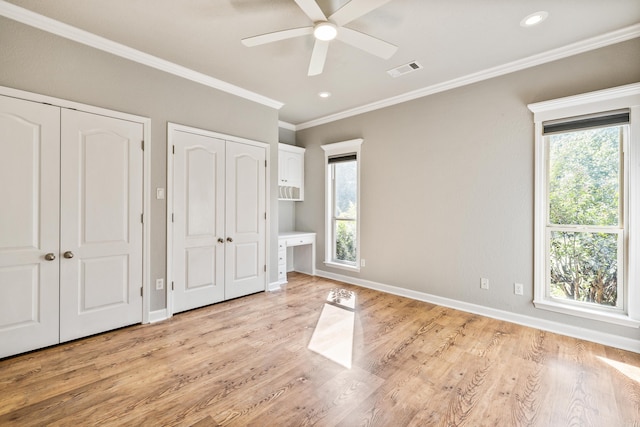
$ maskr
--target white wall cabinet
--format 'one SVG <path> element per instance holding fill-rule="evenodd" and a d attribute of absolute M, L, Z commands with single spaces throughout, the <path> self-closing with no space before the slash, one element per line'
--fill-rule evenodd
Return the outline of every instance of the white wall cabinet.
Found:
<path fill-rule="evenodd" d="M 0 358 L 143 321 L 142 320 L 143 252 L 143 142 L 144 127 L 142 123 L 8 97 L 0 96 L 0 197 L 3 203 L 0 215 Z"/>
<path fill-rule="evenodd" d="M 304 157 L 305 149 L 300 147 L 280 143 L 278 145 L 279 149 L 278 162 L 278 172 L 279 200 L 285 200 L 300 201 L 304 200 Z"/>

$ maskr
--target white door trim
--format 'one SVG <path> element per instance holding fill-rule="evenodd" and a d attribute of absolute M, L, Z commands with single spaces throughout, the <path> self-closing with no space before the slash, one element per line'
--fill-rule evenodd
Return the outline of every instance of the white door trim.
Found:
<path fill-rule="evenodd" d="M 143 284 L 143 294 L 142 323 L 149 323 L 150 311 L 150 282 L 149 278 L 150 266 L 150 206 L 151 195 L 150 186 L 151 152 L 151 119 L 149 118 L 111 110 L 39 94 L 6 87 L 0 86 L 0 95 L 12 97 L 29 101 L 44 103 L 64 108 L 74 109 L 90 113 L 112 117 L 142 124 L 144 141 L 143 160 L 143 213 L 144 217 L 143 230 L 143 263 L 142 268 Z"/>
<path fill-rule="evenodd" d="M 172 219 L 173 195 L 174 191 L 173 186 L 173 131 L 180 131 L 246 144 L 264 148 L 267 161 L 265 175 L 265 208 L 267 217 L 265 231 L 265 258 L 267 266 L 265 285 L 265 291 L 268 290 L 270 274 L 270 219 L 271 215 L 270 206 L 270 144 L 267 143 L 221 133 L 174 123 L 167 121 L 167 169 L 166 174 L 167 178 L 166 205 L 166 234 L 167 238 L 166 255 L 166 274 L 167 318 L 172 317 L 174 313 L 173 300 L 173 295 L 170 287 L 173 280 L 173 224 Z"/>

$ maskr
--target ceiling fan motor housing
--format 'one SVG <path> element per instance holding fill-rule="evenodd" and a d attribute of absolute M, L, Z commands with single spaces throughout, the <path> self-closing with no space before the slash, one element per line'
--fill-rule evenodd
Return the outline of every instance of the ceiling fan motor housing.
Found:
<path fill-rule="evenodd" d="M 337 27 L 332 23 L 325 21 L 315 24 L 313 34 L 316 39 L 324 41 L 328 41 L 332 40 L 336 37 L 337 33 Z"/>

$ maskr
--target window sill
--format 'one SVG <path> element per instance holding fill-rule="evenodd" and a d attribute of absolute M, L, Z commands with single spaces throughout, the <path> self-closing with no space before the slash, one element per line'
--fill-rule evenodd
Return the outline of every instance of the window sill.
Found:
<path fill-rule="evenodd" d="M 325 261 L 324 264 L 329 267 L 341 269 L 354 272 L 359 272 L 360 268 L 355 265 L 353 266 L 346 264 L 338 263 L 331 261 Z"/>
<path fill-rule="evenodd" d="M 537 308 L 589 319 L 609 323 L 636 328 L 640 327 L 640 320 L 632 319 L 627 314 L 609 313 L 582 307 L 574 307 L 546 300 L 534 300 L 534 306 Z"/>

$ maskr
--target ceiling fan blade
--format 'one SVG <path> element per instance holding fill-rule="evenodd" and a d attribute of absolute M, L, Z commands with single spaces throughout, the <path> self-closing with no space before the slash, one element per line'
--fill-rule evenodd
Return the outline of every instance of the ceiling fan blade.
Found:
<path fill-rule="evenodd" d="M 326 58 L 329 45 L 329 41 L 316 40 L 314 46 L 312 54 L 308 71 L 308 76 L 313 76 L 321 74 L 323 70 Z"/>
<path fill-rule="evenodd" d="M 298 28 L 279 31 L 264 34 L 243 39 L 240 41 L 246 46 L 251 47 L 264 44 L 286 39 L 293 38 L 305 35 L 313 34 L 313 27 L 301 27 L 303 28 Z"/>
<path fill-rule="evenodd" d="M 363 33 L 348 28 L 342 27 L 338 29 L 337 39 L 381 58 L 388 59 L 397 51 L 398 47 L 392 44 Z"/>
<path fill-rule="evenodd" d="M 375 9 L 378 8 L 392 0 L 352 0 L 341 8 L 328 18 L 338 26 L 343 26 Z"/>
<path fill-rule="evenodd" d="M 326 21 L 327 19 L 325 15 L 318 5 L 315 0 L 294 0 L 302 10 L 313 22 Z"/>

